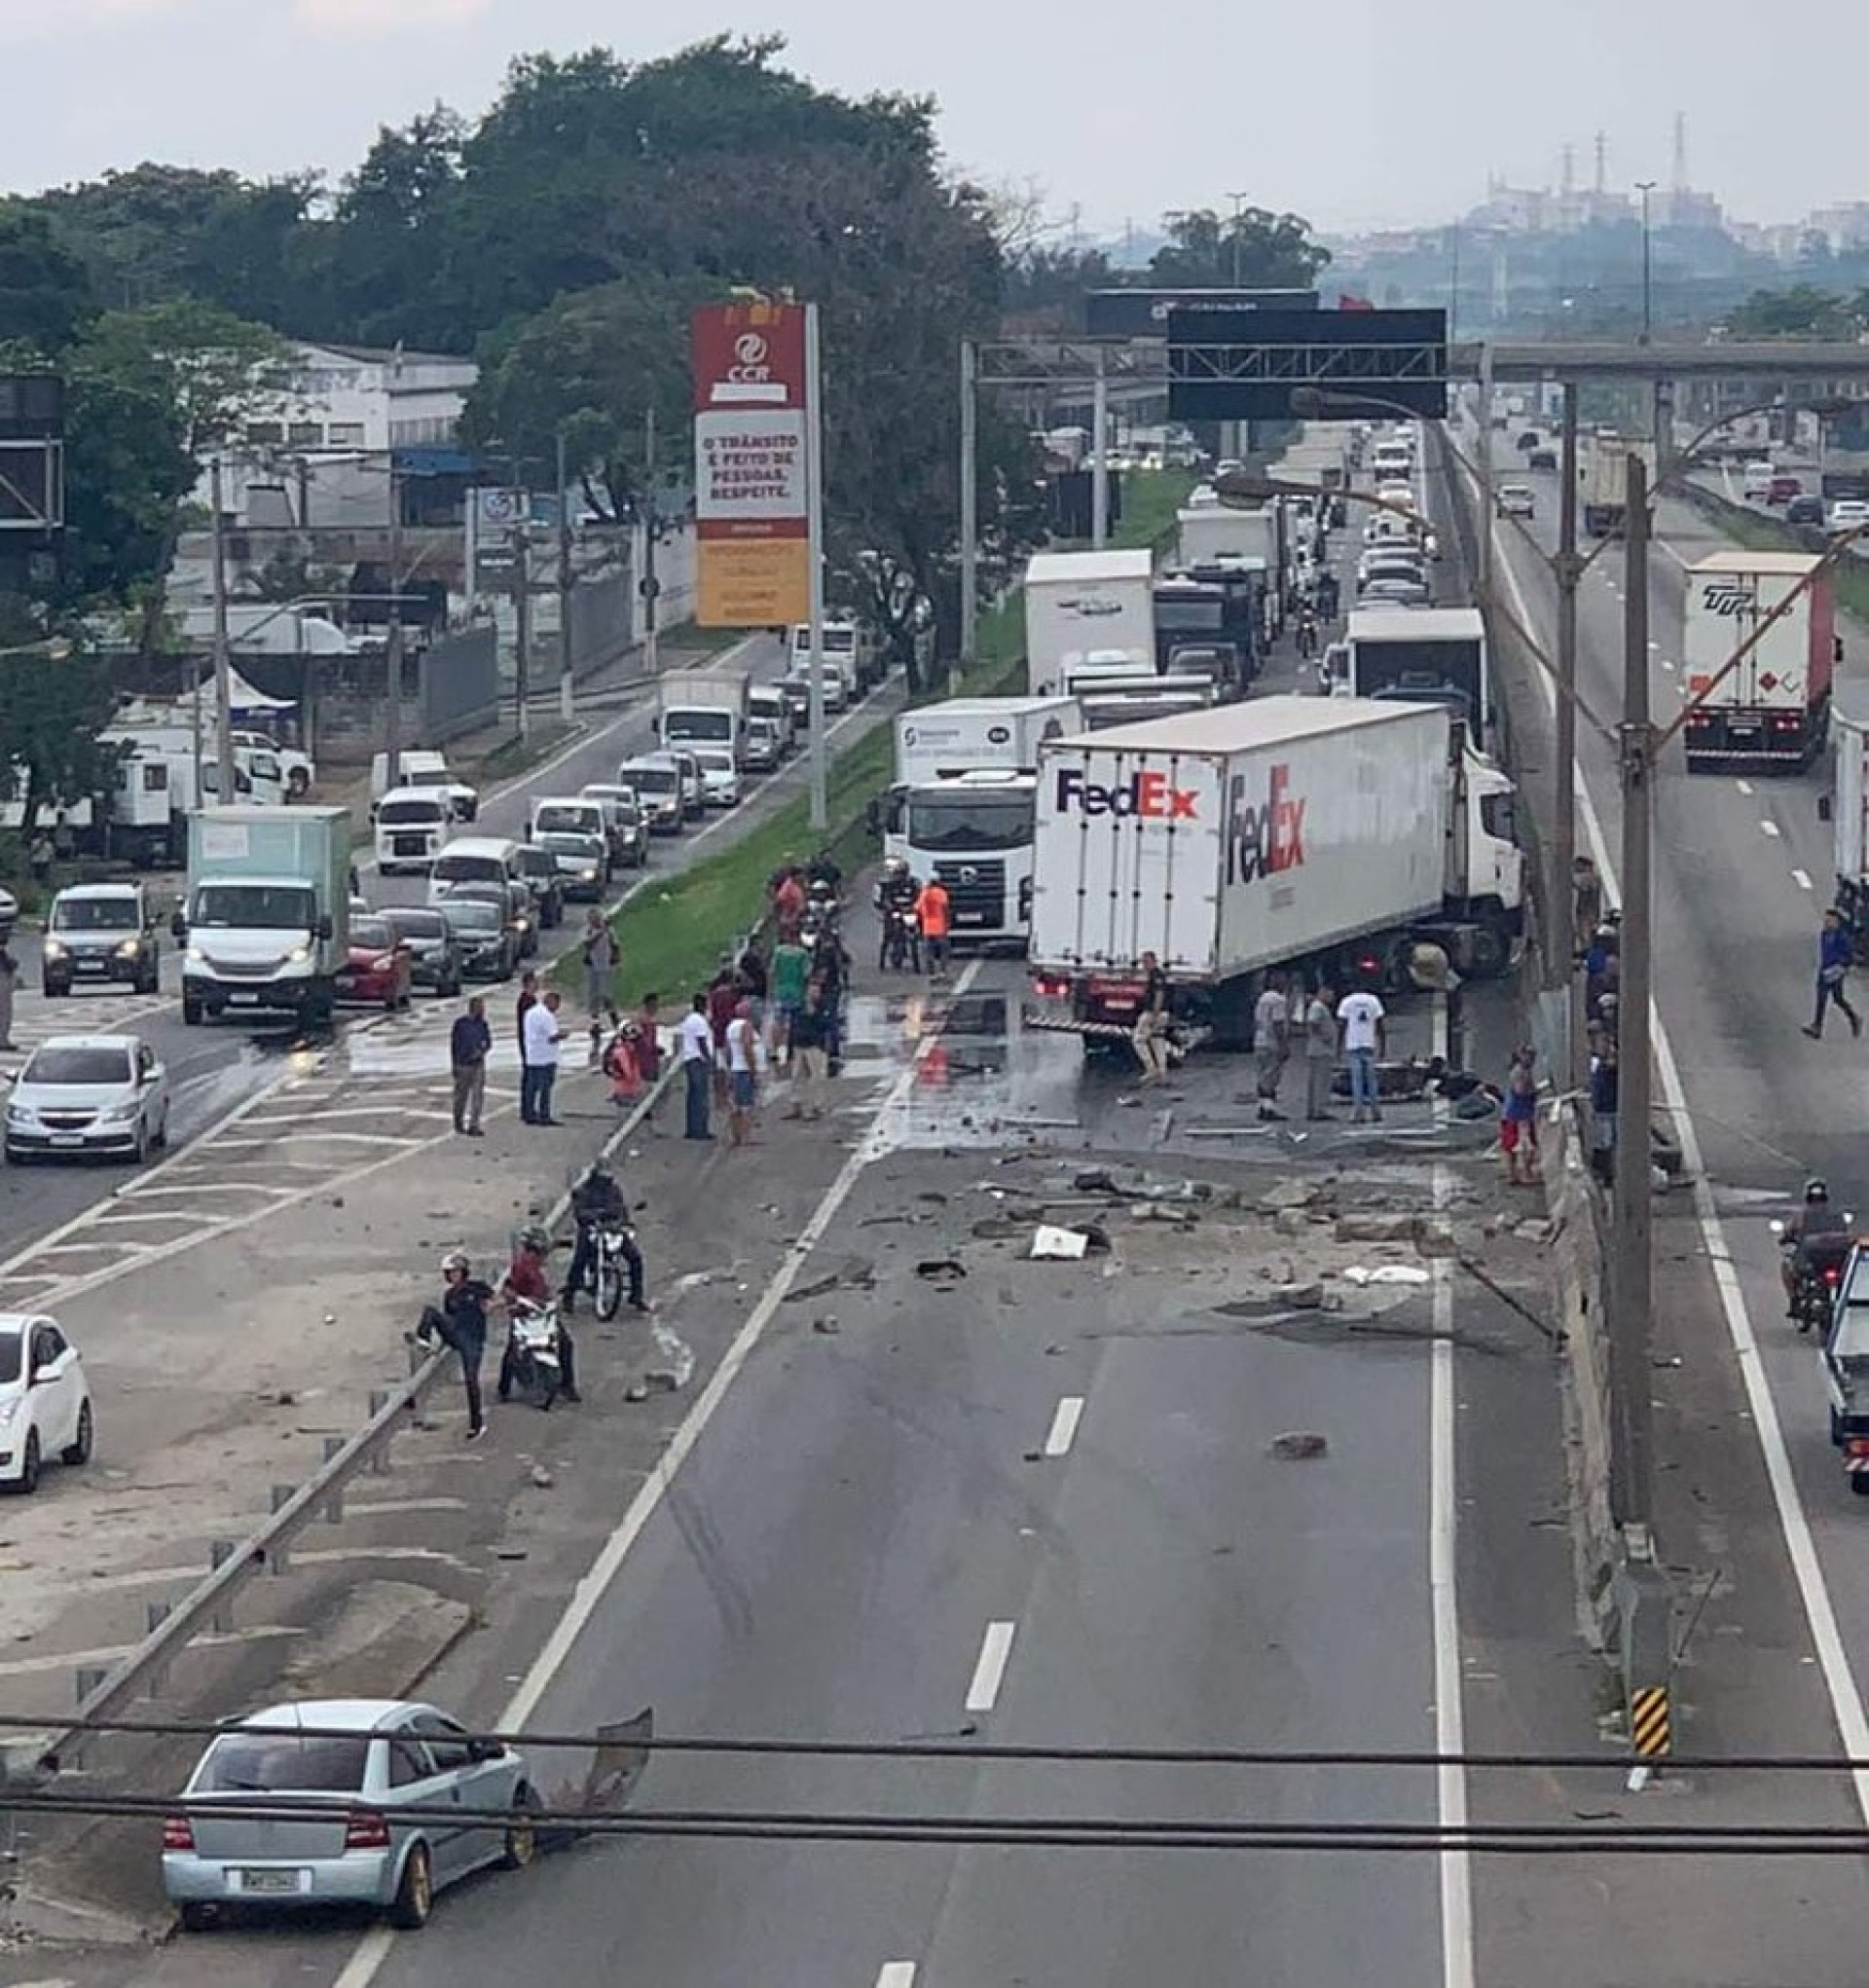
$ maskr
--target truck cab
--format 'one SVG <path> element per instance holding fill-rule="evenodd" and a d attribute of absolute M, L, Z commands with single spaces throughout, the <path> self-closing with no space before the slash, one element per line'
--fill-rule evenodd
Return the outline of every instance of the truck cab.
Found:
<path fill-rule="evenodd" d="M 452 835 L 456 818 L 444 790 L 419 787 L 392 789 L 377 805 L 373 830 L 378 871 L 385 876 L 401 871 L 427 871 Z"/>
<path fill-rule="evenodd" d="M 1023 944 L 1030 921 L 1037 780 L 1031 771 L 981 767 L 955 775 L 896 786 L 885 795 L 882 808 L 885 857 L 901 859 L 923 883 L 937 876 L 950 895 L 955 944 Z"/>

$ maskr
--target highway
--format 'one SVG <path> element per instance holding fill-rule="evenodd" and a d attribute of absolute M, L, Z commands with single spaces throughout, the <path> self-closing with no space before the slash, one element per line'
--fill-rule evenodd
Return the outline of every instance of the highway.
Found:
<path fill-rule="evenodd" d="M 13 1034 L 20 1055 L 0 1055 L 0 1073 L 17 1070 L 32 1048 L 52 1035 L 132 1031 L 147 1040 L 167 1070 L 171 1094 L 170 1152 L 181 1154 L 290 1076 L 304 1062 L 288 1032 L 220 1024 L 186 1029 L 180 1017 L 178 949 L 162 934 L 162 996 L 99 991 L 48 1001 L 39 990 L 39 936 L 21 930 L 14 948 L 22 965 Z M 128 1168 L 111 1162 L 0 1167 L 0 1275 L 10 1296 L 25 1303 L 35 1280 L 18 1273 L 34 1245 L 110 1199 L 133 1178 Z M 652 692 L 634 691 L 620 709 L 598 712 L 575 740 L 536 766 L 489 791 L 475 826 L 480 833 L 523 836 L 531 796 L 574 792 L 588 782 L 612 779 L 618 762 L 650 743 L 653 724 Z M 755 821 L 797 789 L 806 775 L 800 755 L 778 775 L 749 785 L 741 805 L 689 828 L 680 838 L 656 838 L 647 870 L 619 880 L 619 896 L 645 878 L 668 874 Z M 419 876 L 375 877 L 373 863 L 359 856 L 366 895 L 375 902 L 422 902 L 426 881 Z M 761 634 L 735 647 L 733 663 L 768 679 L 782 673 L 786 660 L 781 641 Z M 884 706 L 872 698 L 847 716 L 847 723 L 867 722 Z M 165 904 L 179 887 L 179 877 L 158 877 L 151 886 Z M 340 1019 L 340 1037 L 358 1019 L 348 1013 Z M 558 936 L 568 945 L 576 936 L 574 925 Z"/>

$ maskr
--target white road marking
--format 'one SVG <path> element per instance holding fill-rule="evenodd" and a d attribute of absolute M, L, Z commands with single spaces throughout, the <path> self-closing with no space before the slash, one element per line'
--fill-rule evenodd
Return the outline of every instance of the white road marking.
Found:
<path fill-rule="evenodd" d="M 1754 792 L 1753 784 L 1742 778 L 1736 781 L 1737 790 L 1741 794 L 1750 796 Z"/>
<path fill-rule="evenodd" d="M 967 1695 L 964 1709 L 971 1713 L 985 1713 L 993 1710 L 1002 1687 L 1015 1634 L 1015 1625 L 1011 1620 L 998 1619 L 988 1622 Z"/>
<path fill-rule="evenodd" d="M 1080 1396 L 1064 1396 L 1059 1401 L 1044 1448 L 1045 1457 L 1062 1457 L 1070 1452 L 1085 1406 L 1084 1398 Z"/>
<path fill-rule="evenodd" d="M 1869 1761 L 1869 1718 L 1839 1629 L 1826 1579 L 1791 1464 L 1781 1423 L 1729 1242 L 1704 1168 L 1698 1137 L 1659 1003 L 1651 998 L 1651 1031 L 1661 1087 L 1679 1139 L 1702 1242 L 1744 1387 L 1748 1409 L 1846 1758 Z M 1572 767 L 1579 819 L 1610 896 L 1620 901 L 1620 889 L 1604 832 L 1581 766 Z M 1499 563 L 1513 593 L 1516 610 L 1526 626 L 1532 625 L 1521 584 L 1508 558 Z M 1859 1766 L 1851 1775 L 1858 1811 L 1869 1823 L 1869 1771 Z M 1555 692 L 1543 671 L 1534 673 L 1549 711 L 1555 711 Z"/>
<path fill-rule="evenodd" d="M 1802 868 L 1793 868 L 1791 872 L 1793 879 L 1801 889 L 1809 892 L 1814 890 L 1813 880 L 1807 871 Z"/>
<path fill-rule="evenodd" d="M 876 1979 L 875 1988 L 913 1988 L 917 1970 L 915 1963 L 904 1961 L 891 1961 L 883 1965 Z"/>
<path fill-rule="evenodd" d="M 498 1730 L 522 1730 L 530 1721 L 617 1577 L 635 1544 L 667 1496 L 676 1478 L 770 1325 L 804 1265 L 829 1229 L 865 1168 L 887 1150 L 882 1134 L 912 1094 L 922 1057 L 940 1038 L 931 1032 L 871 1116 L 869 1131 L 852 1152 L 655 1464 L 574 1591 L 568 1605 L 498 1719 Z M 383 1927 L 366 1933 L 331 1988 L 370 1988 L 393 1948 L 394 1934 Z M 977 976 L 981 962 L 971 959 L 954 983 L 953 998 L 966 994 Z"/>
<path fill-rule="evenodd" d="M 1671 660 L 1664 659 L 1662 665 L 1664 670 L 1671 673 L 1675 670 L 1676 666 Z"/>
<path fill-rule="evenodd" d="M 1769 820 L 1761 820 L 1759 826 L 1762 832 L 1769 837 L 1776 839 L 1780 836 L 1780 829 L 1777 824 Z"/>

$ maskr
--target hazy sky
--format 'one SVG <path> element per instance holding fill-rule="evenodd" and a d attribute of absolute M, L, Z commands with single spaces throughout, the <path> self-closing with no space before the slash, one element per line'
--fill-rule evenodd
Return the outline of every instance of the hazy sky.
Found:
<path fill-rule="evenodd" d="M 1555 183 L 1567 138 L 1588 180 L 1595 130 L 1608 132 L 1610 184 L 1670 179 L 1672 112 L 1689 111 L 1690 177 L 1745 219 L 1798 219 L 1812 206 L 1869 194 L 1859 139 L 1861 80 L 1869 70 L 1869 9 L 1838 7 L 1822 17 L 1820 60 L 1775 45 L 1771 12 L 1751 0 L 1339 0 L 1324 14 L 1297 0 L 1184 0 L 1168 9 L 948 0 L 873 8 L 855 0 L 721 0 L 703 13 L 561 0 L 0 0 L 0 190 L 25 191 L 154 159 L 262 174 L 313 166 L 335 177 L 354 164 L 382 123 L 398 124 L 438 97 L 470 113 L 486 105 L 515 52 L 607 44 L 627 58 L 658 55 L 713 30 L 786 33 L 793 67 L 836 90 L 899 89 L 934 93 L 950 159 L 990 181 L 1039 182 L 1051 208 L 1102 231 L 1242 193 L 1331 229 L 1442 220 L 1482 197 L 1489 170 L 1520 183 Z"/>

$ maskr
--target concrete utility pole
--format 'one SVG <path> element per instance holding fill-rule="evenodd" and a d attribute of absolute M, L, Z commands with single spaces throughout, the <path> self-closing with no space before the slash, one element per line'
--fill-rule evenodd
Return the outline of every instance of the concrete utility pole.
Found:
<path fill-rule="evenodd" d="M 521 511 L 511 530 L 510 538 L 513 559 L 516 650 L 515 656 L 516 732 L 521 741 L 530 737 L 529 690 L 529 655 L 531 637 L 528 501 L 521 492 Z"/>
<path fill-rule="evenodd" d="M 384 726 L 386 787 L 399 786 L 400 722 L 404 645 L 402 591 L 403 586 L 402 486 L 392 451 L 388 472 L 389 533 L 388 551 L 390 606 L 385 644 L 385 693 Z"/>
<path fill-rule="evenodd" d="M 1107 353 L 1104 345 L 1098 344 L 1094 356 L 1092 449 L 1092 519 L 1091 541 L 1093 549 L 1101 550 L 1106 546 L 1108 534 L 1109 480 L 1108 454 L 1110 444 Z"/>
<path fill-rule="evenodd" d="M 1625 521 L 1625 708 L 1620 732 L 1623 889 L 1618 1016 L 1619 1092 L 1614 1179 L 1614 1259 L 1611 1334 L 1614 1413 L 1610 1492 L 1613 1518 L 1623 1530 L 1650 1526 L 1654 1501 L 1650 1363 L 1652 1286 L 1650 1133 L 1652 1102 L 1650 1002 L 1652 985 L 1651 841 L 1655 740 L 1650 712 L 1648 636 L 1649 493 L 1646 466 L 1633 451 L 1629 455 Z"/>
<path fill-rule="evenodd" d="M 822 364 L 819 307 L 815 304 L 806 305 L 807 486 L 809 578 L 810 670 L 808 680 L 808 718 L 810 765 L 810 824 L 815 834 L 823 834 L 828 827 L 827 777 L 827 746 L 823 678 L 825 604 Z"/>
<path fill-rule="evenodd" d="M 1491 455 L 1491 426 L 1493 388 L 1493 355 L 1491 342 L 1484 342 L 1480 350 L 1479 442 L 1476 452 L 1483 517 L 1478 538 L 1479 547 L 1477 582 L 1483 596 L 1489 593 L 1492 576 L 1492 527 L 1495 514 L 1495 500 Z"/>
<path fill-rule="evenodd" d="M 575 704 L 571 620 L 572 581 L 572 540 L 568 507 L 567 446 L 562 430 L 556 436 L 556 477 L 558 538 L 557 587 L 559 620 L 560 716 L 568 725 L 575 719 Z"/>
<path fill-rule="evenodd" d="M 1575 804 L 1577 637 L 1577 601 L 1580 578 L 1578 548 L 1578 386 L 1565 382 L 1560 428 L 1558 542 L 1553 569 L 1557 585 L 1557 662 L 1558 684 L 1556 715 L 1554 835 L 1555 885 L 1552 902 L 1551 966 L 1561 973 L 1575 1008 L 1577 983 L 1576 955 L 1585 937 L 1575 930 L 1575 899 L 1572 884 L 1577 848 Z M 1582 1079 L 1580 1017 L 1572 1012 L 1567 1027 L 1565 1089 L 1575 1090 Z"/>
<path fill-rule="evenodd" d="M 211 460 L 210 478 L 213 622 L 213 655 L 217 739 L 218 803 L 231 806 L 238 799 L 233 750 L 231 667 L 224 520 L 223 462 L 218 451 Z M 197 752 L 197 805 L 206 804 L 201 782 L 201 702 L 198 684 L 195 705 Z"/>
<path fill-rule="evenodd" d="M 958 674 L 969 672 L 976 660 L 977 633 L 978 544 L 977 498 L 977 351 L 972 340 L 962 340 L 960 355 L 960 630 Z"/>
<path fill-rule="evenodd" d="M 651 406 L 644 413 L 644 466 L 642 511 L 643 538 L 643 570 L 640 587 L 644 607 L 644 659 L 647 676 L 653 681 L 659 670 L 659 580 L 657 576 L 657 519 L 656 497 L 657 434 L 655 409 Z"/>

